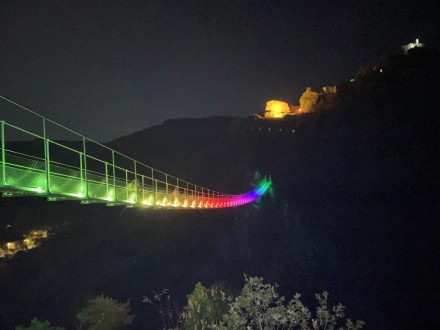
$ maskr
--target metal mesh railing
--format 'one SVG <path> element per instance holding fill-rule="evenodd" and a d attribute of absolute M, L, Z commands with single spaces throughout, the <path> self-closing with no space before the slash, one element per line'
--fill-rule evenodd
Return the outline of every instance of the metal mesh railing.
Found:
<path fill-rule="evenodd" d="M 259 197 L 270 185 L 270 180 L 263 180 L 259 187 L 248 194 L 240 195 L 229 195 L 196 185 L 153 168 L 103 145 L 20 105 L 0 96 L 0 101 L 5 102 L 16 111 L 23 111 L 32 116 L 36 121 L 40 121 L 42 134 L 23 129 L 19 123 L 6 121 L 2 117 L 2 107 L 0 102 L 0 133 L 1 137 L 0 178 L 0 190 L 20 194 L 40 194 L 53 198 L 76 198 L 83 201 L 144 206 L 202 207 L 206 208 L 236 206 L 249 202 Z M 7 146 L 8 138 L 16 136 L 15 132 L 37 141 L 40 147 L 26 150 L 15 150 Z M 65 132 L 77 138 L 78 142 L 52 141 L 50 127 L 56 127 L 58 133 Z M 20 116 L 9 116 L 14 119 Z"/>

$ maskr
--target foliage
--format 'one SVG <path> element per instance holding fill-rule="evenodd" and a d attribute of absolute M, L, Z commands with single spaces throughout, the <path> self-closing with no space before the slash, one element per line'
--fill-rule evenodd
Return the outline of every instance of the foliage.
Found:
<path fill-rule="evenodd" d="M 184 329 L 205 329 L 207 324 L 210 324 L 221 319 L 222 315 L 227 312 L 228 306 L 225 292 L 221 290 L 217 284 L 212 285 L 208 288 L 204 287 L 200 282 L 197 283 L 193 292 L 187 296 L 188 302 L 186 307 L 184 308 L 185 312 L 185 316 Z"/>
<path fill-rule="evenodd" d="M 264 284 L 262 278 L 254 277 L 249 277 L 245 275 L 245 284 L 240 295 L 234 299 L 229 298 L 229 309 L 221 321 L 212 323 L 208 326 L 213 329 L 219 329 L 223 330 L 230 329 L 326 329 L 333 330 L 338 324 L 338 320 L 343 320 L 345 316 L 345 307 L 340 304 L 329 309 L 327 303 L 328 293 L 317 294 L 316 297 L 319 303 L 316 314 L 316 318 L 312 320 L 310 311 L 300 300 L 300 294 L 295 294 L 292 299 L 286 304 L 284 297 L 279 295 L 277 291 L 278 285 Z M 341 329 L 356 330 L 363 328 L 364 322 L 360 321 L 352 322 L 349 318 Z"/>
<path fill-rule="evenodd" d="M 180 313 L 177 307 L 172 305 L 171 301 L 171 297 L 168 289 L 164 289 L 159 293 L 154 293 L 153 299 L 145 296 L 144 295 L 143 302 L 154 306 L 159 313 L 162 321 L 163 329 L 182 329 L 183 323 L 183 313 Z"/>
<path fill-rule="evenodd" d="M 107 330 L 118 329 L 130 325 L 136 316 L 130 314 L 130 300 L 125 303 L 120 303 L 112 298 L 100 296 L 90 300 L 87 305 L 77 314 L 77 318 L 80 322 L 80 329 L 103 329 Z"/>
<path fill-rule="evenodd" d="M 316 92 L 312 91 L 310 87 L 307 87 L 305 92 L 302 95 L 299 100 L 300 104 L 301 112 L 307 112 L 312 111 L 318 100 L 319 94 Z"/>
<path fill-rule="evenodd" d="M 272 183 L 269 187 L 264 195 L 254 201 L 254 206 L 258 207 L 257 208 L 261 207 L 262 202 L 265 197 L 268 196 L 273 200 L 275 199 L 276 195 L 274 187 L 274 183 L 272 181 Z M 255 188 L 256 187 L 260 184 L 263 179 L 267 179 L 267 177 L 263 177 L 261 173 L 259 171 L 255 171 L 253 179 L 251 183 L 251 186 Z"/>
<path fill-rule="evenodd" d="M 31 321 L 30 325 L 27 327 L 20 325 L 15 328 L 15 330 L 65 330 L 65 328 L 59 327 L 55 327 L 51 326 L 50 322 L 46 321 L 39 321 L 38 319 L 34 318 Z"/>

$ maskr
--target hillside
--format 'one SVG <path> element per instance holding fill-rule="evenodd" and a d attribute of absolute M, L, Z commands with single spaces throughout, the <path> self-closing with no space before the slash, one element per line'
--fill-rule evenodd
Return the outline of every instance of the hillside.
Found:
<path fill-rule="evenodd" d="M 434 328 L 440 326 L 435 306 L 440 302 L 436 294 L 438 249 L 436 224 L 439 218 L 439 148 L 440 134 L 438 121 L 440 85 L 439 53 L 428 49 L 416 49 L 405 54 L 397 53 L 381 59 L 378 64 L 382 72 L 372 67 L 360 70 L 351 82 L 342 83 L 332 101 L 321 102 L 315 112 L 278 121 L 222 117 L 195 119 L 176 119 L 112 141 L 110 146 L 152 166 L 198 184 L 222 191 L 236 193 L 249 190 L 255 171 L 272 176 L 276 194 L 274 199 L 268 196 L 256 206 L 244 206 L 236 209 L 191 212 L 110 208 L 63 203 L 55 204 L 33 199 L 0 200 L 2 213 L 1 226 L 10 223 L 23 229 L 35 223 L 50 226 L 57 234 L 39 249 L 0 263 L 0 322 L 6 328 L 35 316 L 72 327 L 75 314 L 87 298 L 103 293 L 122 300 L 131 299 L 136 318 L 132 329 L 157 327 L 157 315 L 140 302 L 143 296 L 167 286 L 181 302 L 197 281 L 208 285 L 219 279 L 235 289 L 241 286 L 243 273 L 254 274 L 279 284 L 283 293 L 301 292 L 306 300 L 313 301 L 313 293 L 328 290 L 333 299 L 344 302 L 351 317 L 367 321 L 367 329 Z"/>

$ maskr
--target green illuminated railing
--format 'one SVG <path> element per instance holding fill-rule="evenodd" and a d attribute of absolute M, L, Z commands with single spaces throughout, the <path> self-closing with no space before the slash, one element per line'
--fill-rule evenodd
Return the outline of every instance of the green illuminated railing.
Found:
<path fill-rule="evenodd" d="M 0 95 L 0 133 L 1 137 L 0 180 L 0 190 L 4 197 L 30 195 L 46 196 L 51 201 L 71 199 L 79 200 L 83 203 L 104 203 L 108 205 L 119 205 L 153 207 L 201 207 L 206 208 L 231 207 L 251 202 L 262 195 L 270 185 L 270 180 L 264 179 L 257 188 L 246 194 L 234 195 L 222 193 L 196 185 L 153 168 L 78 133 Z M 74 137 L 77 142 L 64 142 L 52 138 L 51 128 Z M 24 141 L 32 140 L 32 148 L 22 148 L 13 140 L 17 136 Z M 31 120 L 18 124 L 22 112 L 31 117 Z M 32 130 L 23 128 L 31 122 L 35 122 Z"/>

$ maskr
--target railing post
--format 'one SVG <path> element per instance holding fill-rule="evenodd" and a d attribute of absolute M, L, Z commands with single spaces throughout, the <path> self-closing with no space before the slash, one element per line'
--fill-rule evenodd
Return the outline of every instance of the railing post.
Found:
<path fill-rule="evenodd" d="M 84 165 L 84 170 L 85 188 L 85 197 L 88 198 L 89 196 L 88 187 L 88 183 L 87 166 L 87 159 L 86 144 L 86 140 L 84 136 L 82 136 L 83 144 Z"/>
<path fill-rule="evenodd" d="M 154 180 L 155 186 L 155 196 L 154 203 L 156 206 L 157 202 L 157 196 L 158 190 L 157 183 L 157 179 Z"/>
<path fill-rule="evenodd" d="M 108 164 L 109 163 L 105 162 L 105 169 L 106 185 L 106 196 L 107 198 L 109 194 L 109 190 L 108 175 Z"/>
<path fill-rule="evenodd" d="M 179 198 L 179 180 L 180 179 L 176 178 L 176 185 L 177 193 L 176 197 Z"/>
<path fill-rule="evenodd" d="M 165 174 L 165 178 L 166 190 L 166 195 L 168 195 L 168 176 L 169 175 Z"/>
<path fill-rule="evenodd" d="M 117 197 L 116 180 L 115 162 L 115 153 L 113 149 L 112 152 L 112 159 L 113 177 L 113 183 L 114 195 L 113 197 L 114 201 L 117 201 Z"/>
<path fill-rule="evenodd" d="M 144 175 L 141 176 L 142 180 L 141 182 L 142 186 L 141 184 L 142 194 L 142 202 L 146 201 L 145 200 L 145 196 L 144 181 Z"/>
<path fill-rule="evenodd" d="M 138 188 L 137 171 L 137 164 L 136 160 L 132 160 L 134 161 L 134 170 L 135 176 L 134 187 L 136 199 L 135 202 L 138 203 L 139 197 L 138 192 Z"/>
<path fill-rule="evenodd" d="M 43 117 L 43 131 L 44 151 L 45 161 L 46 181 L 46 193 L 49 194 L 50 192 L 50 168 L 49 143 L 47 138 L 46 127 L 46 119 L 47 118 Z"/>
<path fill-rule="evenodd" d="M 83 153 L 81 152 L 79 153 L 80 163 L 80 180 L 81 188 L 81 192 L 83 192 Z"/>
<path fill-rule="evenodd" d="M 126 168 L 125 173 L 125 181 L 126 195 L 126 199 L 128 202 L 129 198 L 129 194 L 128 179 L 128 171 Z"/>
<path fill-rule="evenodd" d="M 5 135 L 4 131 L 5 127 L 5 122 L 3 121 L 1 121 L 1 148 L 2 166 L 2 182 L 5 186 L 6 184 L 6 171 L 5 152 Z"/>
<path fill-rule="evenodd" d="M 51 183 L 50 176 L 50 152 L 49 148 L 50 144 L 50 140 L 46 138 L 45 142 L 46 156 L 47 156 L 46 163 L 46 173 L 47 189 L 46 189 L 49 194 L 50 192 L 50 181 Z"/>
<path fill-rule="evenodd" d="M 155 169 L 151 168 L 151 187 L 154 188 L 154 170 Z"/>
<path fill-rule="evenodd" d="M 157 204 L 156 203 L 155 187 L 154 178 L 154 169 L 151 167 L 150 166 L 151 172 L 151 183 L 150 188 L 151 186 L 151 192 L 154 193 L 153 205 Z"/>

